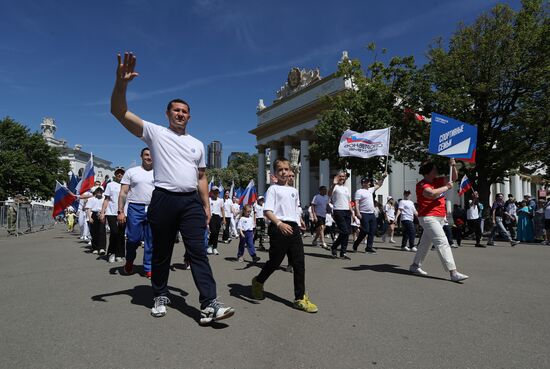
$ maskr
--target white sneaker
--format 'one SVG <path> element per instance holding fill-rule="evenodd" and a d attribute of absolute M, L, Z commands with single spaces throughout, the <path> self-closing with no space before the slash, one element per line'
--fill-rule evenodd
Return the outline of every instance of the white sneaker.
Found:
<path fill-rule="evenodd" d="M 426 276 L 429 274 L 423 270 L 419 267 L 411 265 L 409 269 L 410 273 L 420 276 Z"/>
<path fill-rule="evenodd" d="M 217 249 L 213 249 L 213 254 L 215 255 L 219 255 L 219 253 Z"/>
<path fill-rule="evenodd" d="M 108 262 L 110 263 L 114 263 L 115 261 L 115 254 L 111 254 L 110 256 L 109 254 Z"/>
<path fill-rule="evenodd" d="M 151 315 L 154 317 L 162 317 L 166 315 L 166 305 L 171 303 L 168 297 L 164 296 L 159 296 L 154 298 L 154 305 L 152 309 L 151 310 Z"/>
<path fill-rule="evenodd" d="M 453 244 L 450 245 L 451 248 L 458 248 L 459 246 L 453 243 Z"/>
<path fill-rule="evenodd" d="M 464 274 L 458 273 L 460 272 L 455 272 L 455 273 L 451 275 L 451 280 L 454 282 L 459 282 L 465 280 L 469 278 L 470 277 Z"/>
<path fill-rule="evenodd" d="M 224 305 L 220 303 L 216 300 L 212 300 L 209 305 L 202 309 L 201 308 L 201 313 L 200 324 L 204 325 L 214 321 L 216 321 L 228 318 L 234 315 L 235 312 L 233 308 L 229 307 L 225 307 Z"/>
<path fill-rule="evenodd" d="M 92 243 L 91 240 L 89 240 L 87 245 L 90 245 L 91 247 Z"/>
<path fill-rule="evenodd" d="M 120 262 L 124 261 L 124 258 L 122 257 L 116 257 L 115 260 L 116 262 Z"/>
<path fill-rule="evenodd" d="M 211 250 L 213 250 L 212 247 L 208 247 L 207 250 L 207 254 L 212 254 L 213 251 Z"/>
<path fill-rule="evenodd" d="M 401 250 L 409 252 L 410 251 L 412 250 L 408 247 L 406 246 Z"/>
<path fill-rule="evenodd" d="M 389 242 L 393 244 L 397 242 L 396 241 L 392 239 L 391 238 Z"/>
<path fill-rule="evenodd" d="M 98 251 L 97 250 L 93 250 L 92 253 L 93 254 L 98 254 Z"/>
<path fill-rule="evenodd" d="M 413 252 L 417 252 L 418 251 L 417 247 L 414 247 L 410 250 Z"/>
<path fill-rule="evenodd" d="M 103 249 L 100 249 L 99 251 L 99 255 L 105 255 L 106 253 L 107 252 Z"/>
<path fill-rule="evenodd" d="M 244 262 L 244 258 L 243 257 L 239 257 L 238 260 L 238 262 L 242 262 L 240 263 Z"/>

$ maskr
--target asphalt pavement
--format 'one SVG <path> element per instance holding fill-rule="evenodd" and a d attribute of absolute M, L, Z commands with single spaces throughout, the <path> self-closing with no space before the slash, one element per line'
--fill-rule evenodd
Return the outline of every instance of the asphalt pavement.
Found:
<path fill-rule="evenodd" d="M 351 261 L 335 260 L 322 248 L 309 246 L 310 238 L 304 238 L 306 257 L 306 288 L 312 301 L 320 308 L 316 315 L 292 309 L 293 290 L 291 273 L 279 270 L 265 283 L 266 299 L 258 302 L 250 298 L 250 282 L 268 256 L 264 251 L 257 254 L 263 259 L 257 264 L 235 262 L 237 242 L 219 245 L 220 255 L 210 258 L 217 284 L 219 299 L 237 310 L 233 318 L 205 327 L 199 325 L 198 294 L 189 271 L 183 269 L 183 244 L 176 245 L 170 279 L 172 305 L 164 318 L 151 318 L 152 294 L 149 281 L 139 274 L 125 276 L 120 274 L 122 263 L 111 264 L 91 253 L 75 234 L 68 234 L 59 226 L 52 230 L 0 240 L 0 306 L 2 313 L 0 324 L 0 368 L 375 368 L 515 368 L 550 368 L 550 290 L 548 286 L 550 247 L 541 245 L 520 245 L 514 248 L 503 242 L 485 249 L 473 248 L 473 241 L 465 241 L 463 247 L 453 250 L 458 269 L 472 278 L 461 284 L 450 282 L 435 251 L 431 251 L 423 267 L 431 276 L 414 277 L 407 271 L 414 254 L 377 239 L 378 254 L 351 253 Z"/>

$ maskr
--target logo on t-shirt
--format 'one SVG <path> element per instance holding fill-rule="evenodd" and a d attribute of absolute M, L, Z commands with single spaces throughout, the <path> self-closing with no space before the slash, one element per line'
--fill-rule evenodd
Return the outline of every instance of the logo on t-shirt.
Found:
<path fill-rule="evenodd" d="M 295 193 L 292 193 L 291 196 L 293 198 L 295 198 Z"/>
<path fill-rule="evenodd" d="M 193 147 L 191 150 L 192 153 L 195 153 L 196 151 Z"/>

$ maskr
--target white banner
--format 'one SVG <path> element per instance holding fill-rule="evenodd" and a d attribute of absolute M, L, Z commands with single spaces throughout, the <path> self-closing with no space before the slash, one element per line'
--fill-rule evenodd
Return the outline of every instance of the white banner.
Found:
<path fill-rule="evenodd" d="M 339 149 L 339 156 L 344 157 L 355 157 L 368 158 L 376 156 L 389 156 L 390 128 L 386 128 L 384 129 L 373 130 L 360 133 L 349 130 L 345 131 L 340 140 Z"/>

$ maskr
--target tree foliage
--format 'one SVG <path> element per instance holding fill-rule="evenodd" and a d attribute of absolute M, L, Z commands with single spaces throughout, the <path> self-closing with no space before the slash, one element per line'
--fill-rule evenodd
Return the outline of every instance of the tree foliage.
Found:
<path fill-rule="evenodd" d="M 22 194 L 33 199 L 48 199 L 53 197 L 56 179 L 62 181 L 66 179 L 70 166 L 68 161 L 59 159 L 59 151 L 48 146 L 40 134 L 30 132 L 28 128 L 10 118 L 0 119 L 0 199 L 5 199 L 9 196 L 13 196 L 17 194 Z"/>
<path fill-rule="evenodd" d="M 214 177 L 214 182 L 217 186 L 221 179 L 224 188 L 229 188 L 233 180 L 236 187 L 246 187 L 252 178 L 257 184 L 257 178 L 258 158 L 257 154 L 238 153 L 235 160 L 231 161 L 227 168 L 213 168 L 207 169 L 207 175 L 209 180 Z"/>
<path fill-rule="evenodd" d="M 410 165 L 426 156 L 426 151 L 421 143 L 426 140 L 429 128 L 426 124 L 419 124 L 414 121 L 414 115 L 404 113 L 404 106 L 418 105 L 416 89 L 427 84 L 419 79 L 414 57 L 394 57 L 387 63 L 377 60 L 376 47 L 373 43 L 367 47 L 374 57 L 374 61 L 364 70 L 359 60 L 348 60 L 340 63 L 336 76 L 351 80 L 353 87 L 339 94 L 325 98 L 330 107 L 321 113 L 320 123 L 316 127 L 317 140 L 312 146 L 313 153 L 323 159 L 328 159 L 339 167 L 354 170 L 357 174 L 364 175 L 384 171 L 386 158 L 380 157 L 365 159 L 350 157 L 342 158 L 338 156 L 338 146 L 341 135 L 347 129 L 360 132 L 375 129 L 391 127 L 390 158 Z"/>
<path fill-rule="evenodd" d="M 549 133 L 550 39 L 550 27 L 548 5 L 539 0 L 525 0 L 517 13 L 506 5 L 497 5 L 489 13 L 483 14 L 470 26 L 461 25 L 452 37 L 446 50 L 441 40 L 428 51 L 429 62 L 421 72 L 430 83 L 430 88 L 421 91 L 421 100 L 426 111 L 435 111 L 477 125 L 478 133 L 477 163 L 469 172 L 476 181 L 483 201 L 488 199 L 490 184 L 503 181 L 503 177 L 527 163 L 541 164 L 548 155 L 550 137 Z"/>
<path fill-rule="evenodd" d="M 376 60 L 375 44 L 368 45 L 369 52 L 375 55 L 374 60 L 364 72 L 358 60 L 340 63 L 338 74 L 353 81 L 354 87 L 338 95 L 326 98 L 330 108 L 322 113 L 320 124 L 316 127 L 317 143 L 312 150 L 322 158 L 327 158 L 341 167 L 355 170 L 360 174 L 383 170 L 384 158 L 363 159 L 338 157 L 338 141 L 344 130 L 364 131 L 392 126 L 390 152 L 394 159 L 410 165 L 426 158 L 429 135 L 429 123 L 414 121 L 414 111 L 429 116 L 431 112 L 437 112 L 476 125 L 478 129 L 477 163 L 466 168 L 483 200 L 487 201 L 491 184 L 502 181 L 503 177 L 527 163 L 550 166 L 550 105 L 549 101 L 550 71 L 550 21 L 547 3 L 540 0 L 524 0 L 520 10 L 516 12 L 506 5 L 497 5 L 490 12 L 480 15 L 472 25 L 460 25 L 446 46 L 440 38 L 428 51 L 428 63 L 421 68 L 417 68 L 412 57 L 394 57 L 387 64 Z"/>

